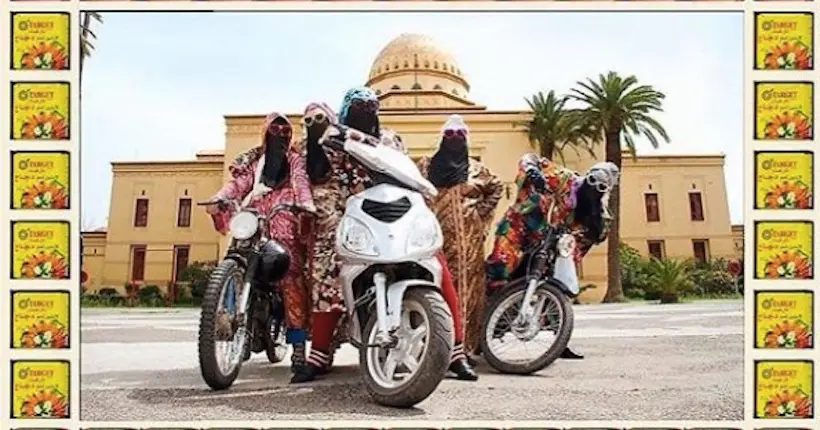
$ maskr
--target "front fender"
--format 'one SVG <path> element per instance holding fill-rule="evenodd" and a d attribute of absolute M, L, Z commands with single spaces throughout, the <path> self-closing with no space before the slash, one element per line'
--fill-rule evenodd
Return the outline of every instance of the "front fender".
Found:
<path fill-rule="evenodd" d="M 407 289 L 414 287 L 422 287 L 440 290 L 440 286 L 432 282 L 424 280 L 417 280 L 403 280 L 392 283 L 386 287 L 387 307 L 387 320 L 389 329 L 393 330 L 400 326 L 403 297 Z"/>
<path fill-rule="evenodd" d="M 548 278 L 541 281 L 547 284 L 551 285 L 557 288 L 567 295 L 569 298 L 573 299 L 577 297 L 580 293 L 580 291 L 574 291 L 566 284 L 558 279 L 552 278 Z"/>

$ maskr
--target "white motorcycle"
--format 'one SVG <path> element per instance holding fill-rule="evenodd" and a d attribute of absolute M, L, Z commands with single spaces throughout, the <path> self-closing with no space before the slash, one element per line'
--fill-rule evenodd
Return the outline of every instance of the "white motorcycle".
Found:
<path fill-rule="evenodd" d="M 350 319 L 350 342 L 359 349 L 359 362 L 366 390 L 378 404 L 395 407 L 412 407 L 428 397 L 445 377 L 454 343 L 453 317 L 441 293 L 442 268 L 436 256 L 442 245 L 442 232 L 436 217 L 426 204 L 422 194 L 436 195 L 436 188 L 423 177 L 414 163 L 406 154 L 375 142 L 363 143 L 371 138 L 355 130 L 342 126 L 332 126 L 323 138 L 323 143 L 344 151 L 363 165 L 374 179 L 374 186 L 348 199 L 345 212 L 337 231 L 336 250 L 341 263 L 340 280 Z"/>

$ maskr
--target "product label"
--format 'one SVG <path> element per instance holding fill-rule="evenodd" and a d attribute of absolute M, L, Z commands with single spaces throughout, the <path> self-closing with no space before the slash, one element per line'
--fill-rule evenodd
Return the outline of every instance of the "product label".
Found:
<path fill-rule="evenodd" d="M 70 15 L 66 13 L 12 13 L 12 49 L 13 55 L 12 66 L 13 70 L 65 70 L 69 69 L 70 29 Z"/>
<path fill-rule="evenodd" d="M 813 84 L 808 82 L 777 83 L 757 82 L 755 86 L 755 138 L 761 140 L 811 140 L 813 136 Z"/>
<path fill-rule="evenodd" d="M 755 366 L 755 418 L 797 418 L 804 419 L 813 417 L 813 363 L 808 361 L 756 361 Z"/>
<path fill-rule="evenodd" d="M 813 224 L 809 221 L 767 221 L 755 223 L 755 279 L 813 279 Z"/>
<path fill-rule="evenodd" d="M 756 163 L 756 200 L 755 209 L 813 209 L 813 186 L 814 182 L 813 169 L 813 153 L 807 152 L 759 152 L 755 153 Z"/>
<path fill-rule="evenodd" d="M 66 152 L 12 152 L 13 209 L 69 209 L 70 154 Z"/>
<path fill-rule="evenodd" d="M 69 335 L 70 296 L 68 292 L 60 291 L 54 292 L 14 291 L 12 295 L 12 326 L 13 336 L 12 343 L 14 348 L 69 348 Z"/>
<path fill-rule="evenodd" d="M 15 361 L 12 365 L 13 403 L 12 418 L 69 418 L 70 368 L 69 363 L 65 361 Z"/>
<path fill-rule="evenodd" d="M 813 70 L 813 15 L 809 13 L 768 13 L 756 13 L 755 18 L 756 23 L 755 30 L 755 69 L 781 70 Z"/>
<path fill-rule="evenodd" d="M 804 349 L 813 347 L 813 293 L 808 291 L 792 291 L 788 292 L 770 291 L 757 291 L 755 301 L 755 348 L 784 349 Z"/>
<path fill-rule="evenodd" d="M 12 83 L 12 139 L 21 140 L 65 140 L 69 139 L 70 88 L 68 83 L 59 82 L 51 83 L 18 83 Z"/>
<path fill-rule="evenodd" d="M 70 246 L 70 228 L 68 222 L 39 222 L 35 221 L 25 222 L 12 222 L 12 279 L 68 279 L 70 268 L 69 250 Z"/>

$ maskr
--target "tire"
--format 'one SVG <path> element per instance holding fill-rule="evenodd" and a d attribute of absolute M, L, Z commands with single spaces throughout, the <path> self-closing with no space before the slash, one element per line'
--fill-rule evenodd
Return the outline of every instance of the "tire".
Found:
<path fill-rule="evenodd" d="M 491 367 L 504 374 L 529 375 L 544 369 L 558 359 L 566 348 L 572 335 L 574 324 L 574 314 L 571 302 L 566 294 L 555 286 L 545 282 L 537 288 L 537 292 L 546 294 L 557 303 L 563 317 L 561 327 L 554 342 L 545 353 L 529 363 L 514 363 L 506 362 L 495 355 L 489 345 L 489 341 L 495 337 L 495 333 L 490 332 L 489 326 L 491 317 L 497 308 L 505 301 L 517 294 L 521 294 L 523 299 L 523 294 L 526 288 L 526 280 L 522 278 L 512 282 L 500 292 L 493 296 L 485 309 L 483 324 L 483 332 L 480 338 L 480 347 L 484 358 Z"/>
<path fill-rule="evenodd" d="M 236 261 L 228 259 L 221 262 L 212 273 L 203 296 L 198 339 L 198 352 L 201 375 L 208 386 L 215 390 L 223 390 L 229 388 L 236 379 L 241 369 L 244 360 L 241 360 L 232 372 L 226 375 L 221 372 L 216 358 L 215 341 L 217 307 L 221 298 L 224 283 L 238 271 L 245 271 Z M 243 357 L 249 354 L 247 336 L 244 345 Z"/>
<path fill-rule="evenodd" d="M 272 337 L 274 327 L 268 327 L 268 331 L 270 338 L 266 350 L 266 354 L 269 362 L 274 364 L 282 362 L 286 357 L 288 349 L 286 344 L 283 342 L 277 345 L 277 342 L 285 340 L 285 326 L 274 320 L 272 324 L 279 324 L 277 331 L 279 335 L 275 338 Z"/>
<path fill-rule="evenodd" d="M 424 288 L 411 288 L 406 291 L 403 300 L 402 309 L 409 303 L 415 303 L 426 315 L 429 325 L 427 335 L 427 344 L 418 369 L 407 382 L 396 388 L 389 388 L 379 385 L 371 374 L 368 364 L 368 350 L 373 349 L 363 345 L 359 350 L 359 362 L 365 387 L 375 402 L 381 405 L 399 408 L 410 408 L 423 401 L 432 394 L 446 375 L 448 369 L 454 341 L 453 318 L 440 292 Z M 364 342 L 368 343 L 370 336 L 376 329 L 377 318 L 374 311 L 366 324 Z"/>

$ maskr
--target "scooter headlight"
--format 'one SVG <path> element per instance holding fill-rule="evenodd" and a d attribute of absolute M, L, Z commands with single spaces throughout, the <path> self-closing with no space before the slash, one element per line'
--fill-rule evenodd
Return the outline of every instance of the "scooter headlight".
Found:
<path fill-rule="evenodd" d="M 373 235 L 369 228 L 363 223 L 351 217 L 347 217 L 343 219 L 338 233 L 340 242 L 345 249 L 354 253 L 369 256 L 378 256 L 378 249 Z"/>
<path fill-rule="evenodd" d="M 413 221 L 411 230 L 408 237 L 406 247 L 406 253 L 411 254 L 435 249 L 442 247 L 442 235 L 438 221 L 433 214 L 424 214 L 419 216 Z"/>
<path fill-rule="evenodd" d="M 565 258 L 569 258 L 573 255 L 575 248 L 575 238 L 571 235 L 565 233 L 558 241 L 556 246 L 559 256 Z"/>
<path fill-rule="evenodd" d="M 259 221 L 256 215 L 249 212 L 240 212 L 232 218 L 229 225 L 231 236 L 237 240 L 246 240 L 252 237 L 257 231 L 259 227 Z"/>

